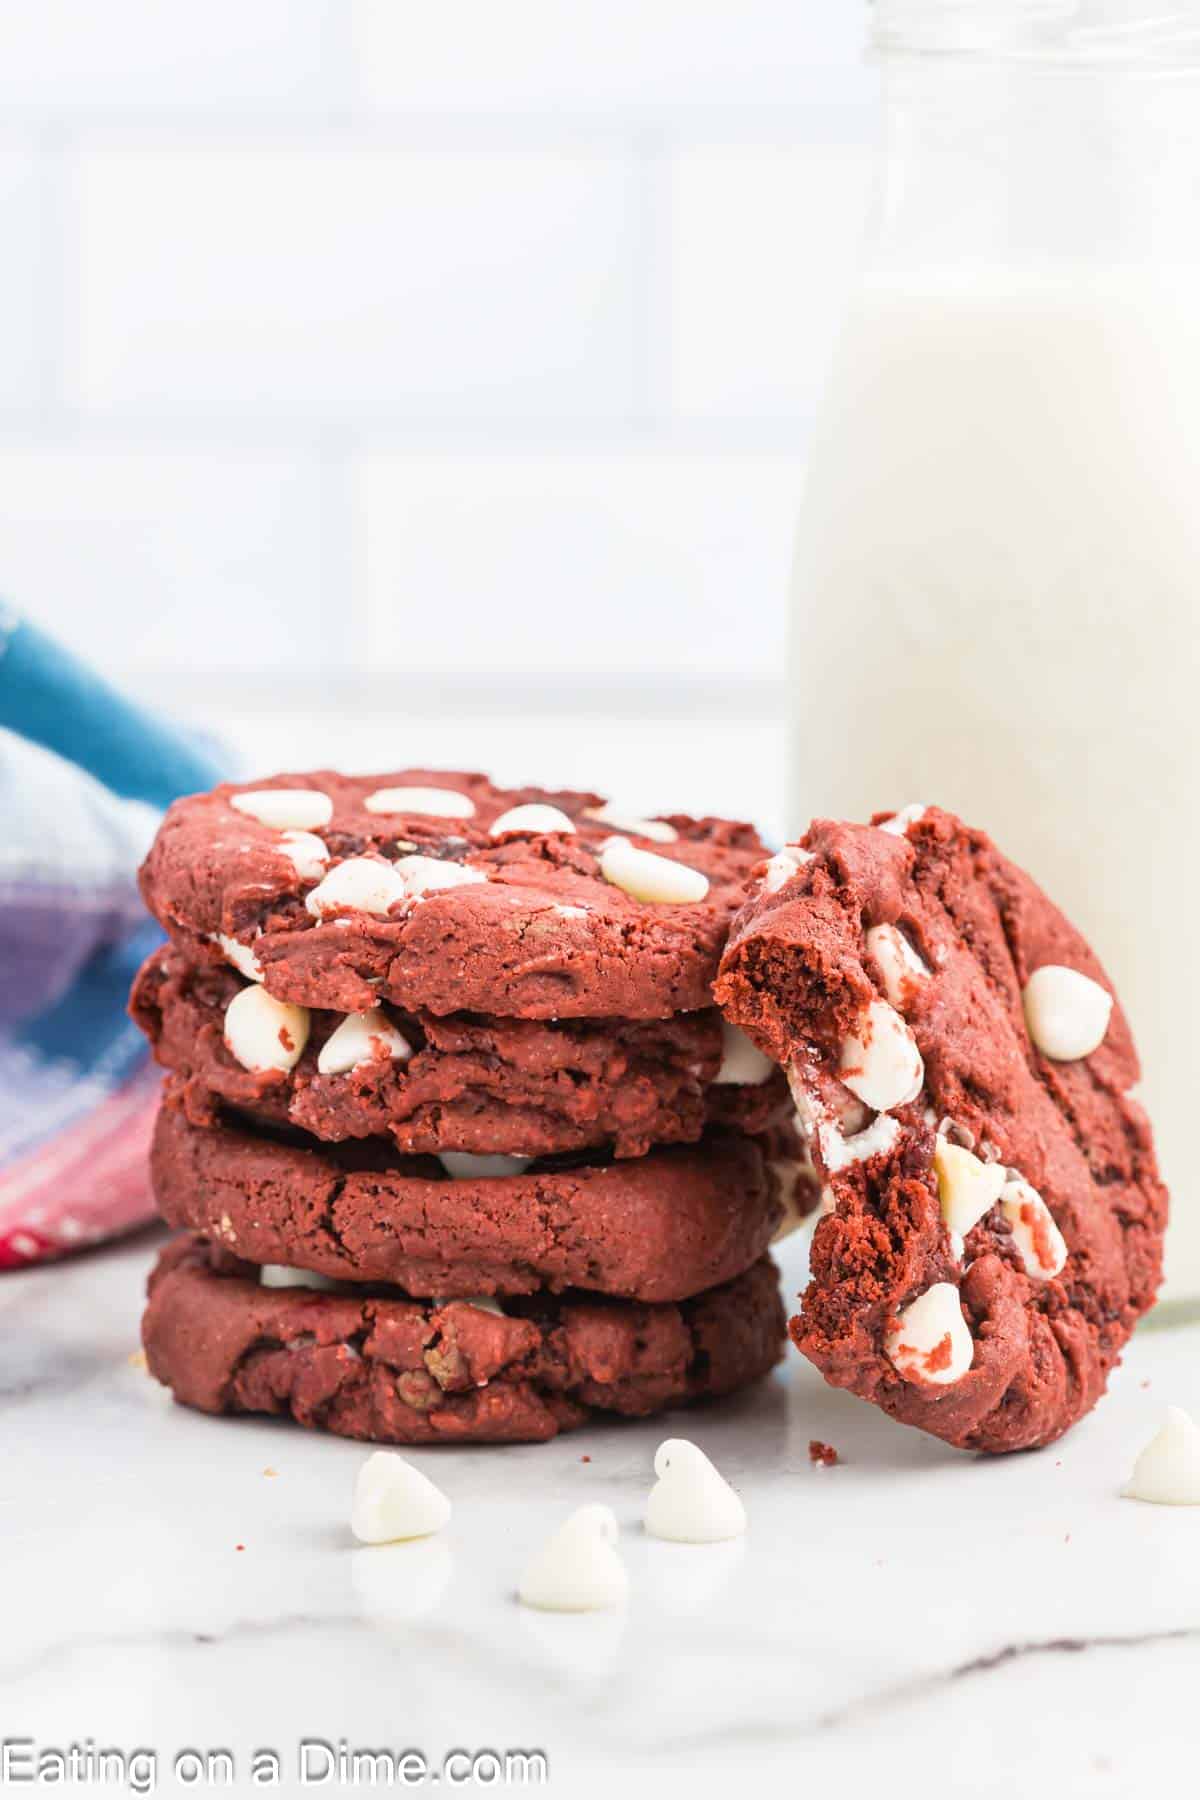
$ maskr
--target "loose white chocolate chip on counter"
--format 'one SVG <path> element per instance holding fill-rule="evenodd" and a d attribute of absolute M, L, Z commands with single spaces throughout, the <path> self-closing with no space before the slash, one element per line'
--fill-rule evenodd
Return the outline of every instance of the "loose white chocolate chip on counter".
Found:
<path fill-rule="evenodd" d="M 1169 1406 L 1162 1426 L 1137 1457 L 1123 1496 L 1155 1504 L 1200 1506 L 1200 1429 L 1186 1411 L 1176 1406 Z"/>
<path fill-rule="evenodd" d="M 657 1480 L 648 1497 L 644 1515 L 644 1527 L 648 1534 L 670 1541 L 697 1544 L 720 1542 L 743 1534 L 746 1528 L 745 1505 L 701 1449 L 687 1439 L 664 1440 L 655 1454 L 654 1467 Z"/>
<path fill-rule="evenodd" d="M 658 843 L 670 843 L 678 840 L 678 832 L 674 827 L 663 821 L 641 817 L 633 809 L 625 808 L 616 802 L 608 801 L 602 807 L 585 810 L 584 817 L 596 822 L 612 826 L 615 830 Z"/>
<path fill-rule="evenodd" d="M 841 1051 L 839 1073 L 841 1082 L 873 1110 L 884 1113 L 914 1100 L 920 1092 L 924 1077 L 923 1061 L 911 1030 L 893 1007 L 883 1001 L 873 1000 L 868 1006 L 859 1030 L 847 1037 Z"/>
<path fill-rule="evenodd" d="M 573 820 L 559 808 L 546 804 L 529 803 L 517 806 L 503 813 L 493 821 L 489 828 L 489 835 L 494 838 L 510 833 L 537 835 L 560 834 L 572 834 L 577 831 Z"/>
<path fill-rule="evenodd" d="M 590 1503 L 575 1510 L 528 1564 L 519 1583 L 518 1596 L 522 1604 L 539 1610 L 569 1612 L 608 1610 L 624 1605 L 628 1594 L 628 1576 L 616 1549 L 618 1531 L 616 1518 L 608 1506 Z"/>
<path fill-rule="evenodd" d="M 599 867 L 605 880 L 643 902 L 653 904 L 692 904 L 705 900 L 709 887 L 708 878 L 702 873 L 678 862 L 638 848 L 624 838 L 612 838 L 602 849 Z"/>
<path fill-rule="evenodd" d="M 263 970 L 258 958 L 251 946 L 243 944 L 236 938 L 220 933 L 213 933 L 210 940 L 219 946 L 228 962 L 250 981 L 259 982 L 263 980 Z"/>
<path fill-rule="evenodd" d="M 475 812 L 475 805 L 468 795 L 453 789 L 421 787 L 395 787 L 376 790 L 363 800 L 365 810 L 378 814 L 408 814 L 459 819 L 471 818 Z"/>
<path fill-rule="evenodd" d="M 520 1175 L 529 1165 L 534 1158 L 499 1154 L 484 1154 L 446 1151 L 439 1153 L 439 1159 L 448 1175 L 454 1179 L 499 1178 Z"/>
<path fill-rule="evenodd" d="M 884 832 L 896 836 L 905 836 L 910 826 L 920 821 L 926 810 L 925 804 L 911 803 L 901 809 L 877 828 Z"/>
<path fill-rule="evenodd" d="M 301 880 L 320 881 L 329 862 L 329 851 L 323 840 L 313 833 L 297 830 L 286 830 L 281 835 L 279 849 L 290 860 Z"/>
<path fill-rule="evenodd" d="M 960 1380 L 970 1369 L 975 1346 L 961 1309 L 957 1288 L 948 1282 L 936 1283 L 906 1306 L 886 1329 L 884 1343 L 885 1354 L 902 1377 L 910 1382 L 948 1386 Z"/>
<path fill-rule="evenodd" d="M 865 941 L 867 950 L 881 973 L 887 1000 L 902 1014 L 910 1004 L 921 983 L 929 978 L 931 971 L 905 935 L 893 924 L 881 924 L 867 930 Z"/>
<path fill-rule="evenodd" d="M 301 1288 L 324 1292 L 335 1291 L 339 1285 L 335 1280 L 319 1272 L 281 1265 L 265 1264 L 259 1268 L 259 1286 L 271 1289 Z"/>
<path fill-rule="evenodd" d="M 1027 1273 L 1032 1279 L 1042 1281 L 1051 1279 L 1060 1273 L 1066 1262 L 1068 1253 L 1066 1243 L 1043 1198 L 1030 1184 L 1019 1178 L 1007 1180 L 1002 1192 L 1002 1211 L 1011 1228 L 1013 1238 Z"/>
<path fill-rule="evenodd" d="M 347 1014 L 322 1046 L 317 1059 L 318 1073 L 326 1076 L 345 1073 L 379 1058 L 405 1060 L 412 1055 L 412 1047 L 379 1006 L 373 1009 Z"/>
<path fill-rule="evenodd" d="M 243 814 L 275 829 L 318 830 L 328 824 L 332 817 L 333 805 L 331 798 L 319 790 L 296 788 L 280 788 L 250 791 L 230 796 L 230 805 Z"/>
<path fill-rule="evenodd" d="M 727 1020 L 722 1020 L 723 1059 L 714 1079 L 714 1085 L 734 1085 L 757 1086 L 769 1079 L 776 1067 L 772 1060 L 759 1050 L 740 1029 Z"/>
<path fill-rule="evenodd" d="M 768 860 L 762 880 L 762 891 L 767 894 L 776 892 L 806 864 L 813 860 L 812 854 L 793 844 L 783 848 Z"/>
<path fill-rule="evenodd" d="M 309 1036 L 310 1018 L 307 1008 L 278 1000 L 259 985 L 240 990 L 229 1002 L 224 1015 L 224 1040 L 230 1052 L 243 1067 L 252 1072 L 289 1072 L 300 1059 Z"/>
<path fill-rule="evenodd" d="M 305 906 L 309 913 L 319 918 L 342 909 L 386 916 L 394 906 L 410 897 L 408 888 L 393 864 L 372 857 L 352 857 L 336 865 L 306 897 Z"/>
<path fill-rule="evenodd" d="M 351 1512 L 351 1530 L 360 1543 L 376 1545 L 428 1536 L 443 1529 L 451 1517 L 451 1503 L 447 1497 L 422 1471 L 393 1451 L 376 1451 L 361 1465 L 356 1479 Z"/>
<path fill-rule="evenodd" d="M 430 892 L 485 882 L 488 878 L 484 872 L 461 863 L 416 854 L 400 856 L 393 866 L 411 897 L 418 898 Z"/>
<path fill-rule="evenodd" d="M 1097 982 L 1070 967 L 1048 964 L 1035 971 L 1026 983 L 1022 997 L 1027 1028 L 1034 1045 L 1052 1061 L 1074 1061 L 1092 1054 L 1102 1043 L 1108 1028 L 1113 1002 L 1111 994 Z"/>
<path fill-rule="evenodd" d="M 1007 1181 L 1006 1171 L 1002 1165 L 983 1161 L 968 1150 L 940 1135 L 936 1138 L 933 1162 L 942 1217 L 951 1234 L 963 1240 L 973 1227 L 1000 1199 Z"/>

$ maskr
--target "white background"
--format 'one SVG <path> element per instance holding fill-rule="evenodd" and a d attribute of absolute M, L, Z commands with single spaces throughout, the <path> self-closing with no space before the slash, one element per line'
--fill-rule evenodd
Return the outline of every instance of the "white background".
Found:
<path fill-rule="evenodd" d="M 458 699 L 473 719 L 542 710 L 777 713 L 790 539 L 812 414 L 862 223 L 874 80 L 862 57 L 867 8 L 846 0 L 219 0 L 192 7 L 157 0 L 2 0 L 0 26 L 0 591 L 111 672 L 176 709 L 235 721 L 244 736 L 273 709 L 446 715 Z"/>

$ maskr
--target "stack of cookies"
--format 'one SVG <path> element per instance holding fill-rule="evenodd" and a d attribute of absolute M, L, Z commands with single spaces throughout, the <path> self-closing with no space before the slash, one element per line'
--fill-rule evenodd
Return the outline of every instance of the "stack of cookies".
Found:
<path fill-rule="evenodd" d="M 594 794 L 496 789 L 484 776 L 419 770 L 355 779 L 325 771 L 191 797 L 170 809 L 142 872 L 144 899 L 171 939 L 140 971 L 131 1006 L 168 1073 L 152 1161 L 157 1202 L 181 1232 L 155 1268 L 143 1333 L 150 1368 L 183 1402 L 208 1411 L 288 1414 L 305 1424 L 382 1443 L 545 1440 L 601 1411 L 634 1416 L 735 1391 L 764 1374 L 782 1354 L 785 1321 L 768 1244 L 814 1198 L 783 1074 L 716 1011 L 711 989 L 732 918 L 765 851 L 750 826 L 709 818 L 630 818 Z"/>

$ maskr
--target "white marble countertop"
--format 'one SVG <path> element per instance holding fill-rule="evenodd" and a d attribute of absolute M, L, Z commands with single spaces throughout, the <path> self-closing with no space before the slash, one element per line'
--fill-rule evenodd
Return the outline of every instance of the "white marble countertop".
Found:
<path fill-rule="evenodd" d="M 255 1748 L 280 1752 L 283 1792 L 294 1793 L 300 1739 L 423 1751 L 436 1764 L 451 1747 L 544 1750 L 554 1793 L 612 1792 L 614 1779 L 637 1770 L 635 1793 L 674 1790 L 669 1777 L 687 1771 L 691 1793 L 837 1780 L 837 1793 L 938 1794 L 1146 1794 L 1155 1776 L 1189 1792 L 1200 1742 L 1200 1511 L 1143 1506 L 1117 1497 L 1130 1463 L 1171 1399 L 1200 1411 L 1200 1329 L 1140 1332 L 1106 1402 L 1060 1447 L 993 1462 L 954 1453 L 828 1388 L 796 1357 L 753 1396 L 713 1410 L 586 1430 L 546 1446 L 414 1453 L 453 1498 L 455 1514 L 444 1537 L 411 1545 L 356 1549 L 346 1523 L 361 1447 L 271 1421 L 212 1419 L 177 1408 L 131 1357 L 154 1234 L 70 1265 L 0 1278 L 5 1475 L 0 1487 L 4 1585 L 0 1736 L 60 1748 L 81 1740 L 158 1752 L 157 1793 L 184 1793 L 171 1768 L 180 1749 L 231 1750 L 244 1788 Z M 593 1498 L 611 1504 L 620 1519 L 632 1597 L 624 1616 L 562 1617 L 527 1613 L 512 1594 L 524 1560 L 571 1507 Z M 743 1543 L 701 1549 L 648 1541 L 638 1524 L 657 1442 L 679 1432 L 695 1437 L 743 1493 L 752 1523 Z M 806 1449 L 814 1436 L 838 1447 L 840 1467 L 813 1469 Z"/>

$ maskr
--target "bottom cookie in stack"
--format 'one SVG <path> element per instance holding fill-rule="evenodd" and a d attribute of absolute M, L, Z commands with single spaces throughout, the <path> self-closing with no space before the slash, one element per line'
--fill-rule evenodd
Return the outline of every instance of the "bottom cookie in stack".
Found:
<path fill-rule="evenodd" d="M 783 1354 L 786 1323 L 768 1245 L 816 1193 L 797 1163 L 798 1141 L 790 1124 L 753 1136 L 717 1128 L 696 1145 L 660 1147 L 627 1162 L 598 1155 L 538 1159 L 509 1173 L 494 1173 L 498 1159 L 457 1157 L 405 1156 L 378 1140 L 335 1145 L 285 1140 L 229 1121 L 196 1126 L 169 1094 L 157 1127 L 152 1166 L 159 1210 L 189 1233 L 166 1250 L 153 1276 L 143 1335 L 150 1369 L 184 1403 L 209 1411 L 289 1414 L 303 1424 L 384 1443 L 543 1441 L 601 1411 L 636 1416 L 733 1392 L 765 1374 Z"/>
<path fill-rule="evenodd" d="M 764 1255 L 737 1278 L 678 1303 L 647 1304 L 572 1291 L 492 1300 L 422 1300 L 382 1287 L 335 1293 L 263 1286 L 259 1271 L 198 1238 L 184 1236 L 167 1247 L 152 1274 L 142 1336 L 150 1369 L 183 1403 L 210 1412 L 288 1415 L 303 1425 L 382 1444 L 542 1442 L 604 1413 L 638 1417 L 669 1407 L 728 1395 L 765 1375 L 783 1354 L 785 1317 L 774 1264 Z"/>

